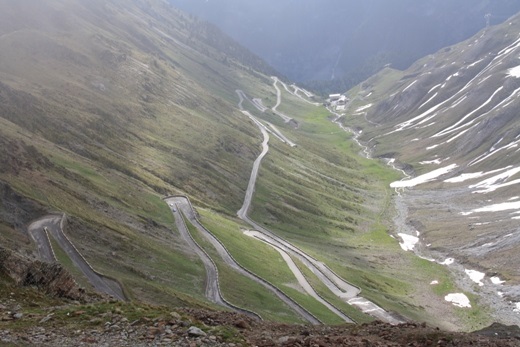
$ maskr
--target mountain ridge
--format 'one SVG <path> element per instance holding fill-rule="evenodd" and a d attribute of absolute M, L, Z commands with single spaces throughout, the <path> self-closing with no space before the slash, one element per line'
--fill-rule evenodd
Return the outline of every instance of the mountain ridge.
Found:
<path fill-rule="evenodd" d="M 268 62 L 293 80 L 305 83 L 324 93 L 349 88 L 359 83 L 389 63 L 397 69 L 406 69 L 418 59 L 443 47 L 467 39 L 485 26 L 487 21 L 492 25 L 500 23 L 519 11 L 520 7 L 515 1 L 490 2 L 486 1 L 452 1 L 438 0 L 427 3 L 419 3 L 415 1 L 401 1 L 397 3 L 376 0 L 363 2 L 331 0 L 326 2 L 309 0 L 303 2 L 285 1 L 250 1 L 246 3 L 233 0 L 218 1 L 192 0 L 170 0 L 174 5 L 220 26 L 224 31 L 261 56 Z"/>
<path fill-rule="evenodd" d="M 400 210 L 405 226 L 396 225 L 397 232 L 417 238 L 415 252 L 442 264 L 449 257 L 452 270 L 460 275 L 465 289 L 483 296 L 485 301 L 500 308 L 496 316 L 518 324 L 515 302 L 519 301 L 518 274 L 515 266 L 518 243 L 516 239 L 518 204 L 518 138 L 520 130 L 516 115 L 519 106 L 517 96 L 520 84 L 513 70 L 519 65 L 518 56 L 519 43 L 518 28 L 520 16 L 516 15 L 502 25 L 485 29 L 474 37 L 462 43 L 448 47 L 418 61 L 405 71 L 384 70 L 348 93 L 354 101 L 343 123 L 358 130 L 359 139 L 369 147 L 374 155 L 405 171 L 414 178 L 405 178 L 392 184 L 404 206 Z M 482 279 L 477 281 L 470 278 L 472 273 L 481 273 Z"/>

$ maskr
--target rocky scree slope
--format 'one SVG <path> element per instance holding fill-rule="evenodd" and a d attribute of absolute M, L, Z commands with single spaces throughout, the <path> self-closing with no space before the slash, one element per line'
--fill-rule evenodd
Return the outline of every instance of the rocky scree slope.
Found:
<path fill-rule="evenodd" d="M 517 346 L 520 338 L 518 327 L 510 327 L 496 324 L 476 333 L 447 333 L 423 324 L 411 323 L 401 324 L 397 326 L 376 322 L 360 325 L 319 326 L 305 325 L 294 325 L 260 322 L 241 314 L 197 309 L 172 309 L 166 306 L 153 306 L 144 304 L 109 301 L 103 298 L 84 294 L 70 298 L 60 295 L 63 291 L 51 292 L 42 287 L 36 288 L 30 283 L 16 283 L 6 277 L 0 284 L 0 345 L 36 345 L 43 346 L 72 345 L 109 346 L 153 346 L 162 345 L 185 346 L 306 346 L 454 346 Z M 66 280 L 61 282 L 64 288 L 79 288 Z M 1 268 L 0 276 L 11 276 L 10 269 Z M 17 257 L 2 248 L 0 256 Z M 42 278 L 49 279 L 54 278 L 48 270 Z M 19 263 L 30 264 L 28 260 L 18 257 Z M 62 279 L 71 277 L 60 269 Z M 56 289 L 60 285 L 48 287 Z"/>
<path fill-rule="evenodd" d="M 352 102 L 342 122 L 357 131 L 360 140 L 369 147 L 373 156 L 381 158 L 412 176 L 391 184 L 397 191 L 398 213 L 396 231 L 419 239 L 414 250 L 430 260 L 446 264 L 459 275 L 460 281 L 469 292 L 486 293 L 484 300 L 488 305 L 501 307 L 498 317 L 504 321 L 518 324 L 517 304 L 520 300 L 520 273 L 518 269 L 520 241 L 519 237 L 520 201 L 520 120 L 518 116 L 520 106 L 520 16 L 515 16 L 498 26 L 485 29 L 469 40 L 441 50 L 418 61 L 405 72 L 386 68 L 349 92 Z"/>

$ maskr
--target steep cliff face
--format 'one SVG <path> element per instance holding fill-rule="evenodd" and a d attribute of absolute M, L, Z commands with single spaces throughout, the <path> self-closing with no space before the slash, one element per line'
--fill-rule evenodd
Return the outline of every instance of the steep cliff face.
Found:
<path fill-rule="evenodd" d="M 0 220 L 4 223 L 22 233 L 23 233 L 23 227 L 28 223 L 46 213 L 46 209 L 36 202 L 25 197 L 19 194 L 10 187 L 12 186 L 0 181 Z"/>

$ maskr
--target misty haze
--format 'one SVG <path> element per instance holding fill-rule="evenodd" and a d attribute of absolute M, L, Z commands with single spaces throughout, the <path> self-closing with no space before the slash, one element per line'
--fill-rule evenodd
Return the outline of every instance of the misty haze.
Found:
<path fill-rule="evenodd" d="M 99 346 L 519 346 L 520 333 L 520 37 L 520 2 L 515 0 L 366 0 L 19 0 L 0 3 L 0 345 Z"/>

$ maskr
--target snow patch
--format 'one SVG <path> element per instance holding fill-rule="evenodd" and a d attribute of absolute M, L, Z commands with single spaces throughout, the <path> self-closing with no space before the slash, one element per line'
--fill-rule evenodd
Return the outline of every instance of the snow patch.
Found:
<path fill-rule="evenodd" d="M 482 286 L 485 284 L 481 281 L 484 279 L 485 275 L 484 273 L 475 270 L 471 270 L 465 269 L 466 274 L 469 276 L 472 281 L 476 283 L 480 286 Z"/>
<path fill-rule="evenodd" d="M 437 84 L 439 85 L 436 85 L 429 90 L 427 94 L 431 93 L 432 91 L 440 87 L 441 85 L 442 84 Z"/>
<path fill-rule="evenodd" d="M 415 245 L 419 242 L 419 238 L 415 236 L 402 233 L 397 234 L 403 241 L 404 242 L 400 243 L 401 248 L 405 251 L 413 251 Z"/>
<path fill-rule="evenodd" d="M 464 181 L 485 176 L 503 171 L 511 168 L 511 166 L 507 167 L 490 171 L 486 172 L 482 172 L 468 173 L 464 173 L 456 177 L 451 178 L 444 181 L 444 182 L 449 183 L 455 183 L 464 182 Z"/>
<path fill-rule="evenodd" d="M 455 260 L 452 258 L 447 258 L 447 259 L 440 263 L 438 264 L 443 265 L 449 265 L 453 264 Z"/>
<path fill-rule="evenodd" d="M 450 172 L 458 166 L 457 164 L 451 164 L 451 165 L 441 168 L 435 170 L 425 174 L 415 177 L 416 178 L 392 182 L 389 186 L 393 188 L 398 188 L 413 187 L 417 185 L 435 180 L 438 177 Z"/>
<path fill-rule="evenodd" d="M 477 178 L 484 176 L 484 173 L 482 172 L 477 172 L 475 173 L 464 173 L 460 175 L 459 176 L 444 180 L 444 182 L 449 183 L 457 183 L 472 179 Z"/>
<path fill-rule="evenodd" d="M 485 59 L 481 59 L 477 61 L 467 66 L 469 67 L 467 68 L 472 67 L 476 65 Z"/>
<path fill-rule="evenodd" d="M 436 93 L 426 101 L 421 105 L 420 105 L 418 109 L 420 109 L 434 99 L 438 94 L 439 93 Z"/>
<path fill-rule="evenodd" d="M 513 68 L 512 68 L 508 70 L 508 76 L 518 78 L 520 78 L 520 66 L 518 66 Z"/>
<path fill-rule="evenodd" d="M 450 302 L 455 306 L 463 308 L 471 308 L 471 306 L 470 302 L 468 298 L 465 294 L 461 293 L 453 293 L 445 296 L 445 301 Z"/>
<path fill-rule="evenodd" d="M 510 178 L 520 172 L 520 167 L 514 167 L 502 173 L 482 181 L 473 185 L 468 186 L 471 189 L 477 188 L 481 190 L 476 191 L 476 193 L 486 193 L 491 192 L 503 187 L 515 184 L 520 183 L 519 179 L 509 182 L 505 182 Z"/>
<path fill-rule="evenodd" d="M 511 210 L 519 210 L 520 208 L 520 201 L 516 201 L 514 202 L 508 202 L 486 206 L 481 208 L 475 209 L 469 212 L 464 212 L 460 214 L 464 215 L 469 215 L 474 213 L 485 212 L 497 212 Z"/>
<path fill-rule="evenodd" d="M 490 278 L 490 279 L 492 283 L 497 285 L 505 283 L 505 281 L 501 280 L 499 277 L 495 276 L 493 277 Z"/>
<path fill-rule="evenodd" d="M 365 110 L 371 107 L 372 107 L 373 104 L 369 104 L 358 108 L 355 112 L 360 112 Z"/>
<path fill-rule="evenodd" d="M 426 161 L 419 162 L 419 164 L 424 165 L 437 164 L 437 165 L 442 163 L 442 160 L 440 159 L 434 159 L 436 160 Z"/>
<path fill-rule="evenodd" d="M 403 88 L 403 92 L 404 92 L 414 85 L 417 81 L 416 79 L 414 82 L 413 82 L 404 89 Z"/>
<path fill-rule="evenodd" d="M 520 311 L 520 303 L 515 303 L 515 309 L 513 309 L 513 311 L 519 313 Z"/>
<path fill-rule="evenodd" d="M 501 86 L 480 106 L 479 107 L 468 114 L 464 116 L 464 117 L 454 124 L 437 133 L 432 136 L 432 138 L 437 137 L 439 137 L 458 130 L 466 126 L 471 124 L 473 122 L 469 122 L 460 126 L 460 124 L 464 123 L 465 120 L 469 118 L 474 114 L 491 102 L 495 95 L 501 91 L 501 90 L 505 87 Z"/>

